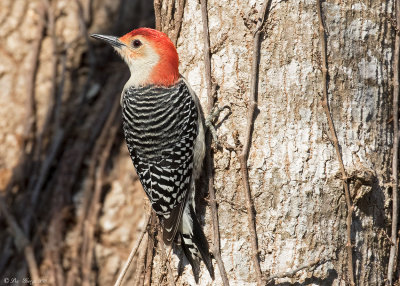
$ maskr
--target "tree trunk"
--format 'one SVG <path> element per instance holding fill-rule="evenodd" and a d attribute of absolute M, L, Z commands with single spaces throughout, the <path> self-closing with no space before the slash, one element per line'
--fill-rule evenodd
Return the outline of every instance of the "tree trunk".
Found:
<path fill-rule="evenodd" d="M 321 42 L 316 1 L 274 2 L 268 6 L 260 47 L 257 107 L 252 134 L 250 154 L 248 159 L 249 179 L 254 208 L 260 265 L 264 280 L 276 275 L 285 277 L 274 281 L 322 285 L 350 285 L 347 245 L 347 208 L 341 170 L 332 135 L 322 103 L 323 89 Z M 348 182 L 353 209 L 351 225 L 352 265 L 356 285 L 382 285 L 386 277 L 390 244 L 391 200 L 391 149 L 393 137 L 391 81 L 394 32 L 389 20 L 392 16 L 393 3 L 385 1 L 355 2 L 330 1 L 322 3 L 322 15 L 326 32 L 329 106 Z M 253 38 L 263 1 L 238 2 L 209 0 L 208 11 L 212 66 L 211 76 L 217 87 L 217 106 L 229 105 L 232 113 L 223 112 L 217 124 L 217 133 L 220 141 L 235 148 L 223 147 L 214 153 L 215 172 L 214 183 L 218 208 L 222 258 L 231 284 L 236 285 L 256 284 L 257 278 L 252 257 L 252 242 L 242 174 L 240 170 L 241 148 L 245 142 L 250 92 L 252 58 L 254 51 Z M 188 0 L 185 6 L 182 26 L 177 45 L 181 63 L 181 70 L 201 99 L 203 106 L 207 106 L 202 20 L 200 3 Z M 210 209 L 207 205 L 205 217 L 205 230 L 211 242 L 213 237 Z M 161 14 L 162 29 L 168 34 L 167 4 L 163 3 Z M 178 280 L 178 285 L 183 285 L 185 281 L 193 281 L 189 265 Z M 208 285 L 211 281 L 204 267 L 200 285 Z M 308 266 L 289 277 L 280 274 L 303 266 Z M 217 269 L 215 285 L 222 285 L 221 277 Z"/>

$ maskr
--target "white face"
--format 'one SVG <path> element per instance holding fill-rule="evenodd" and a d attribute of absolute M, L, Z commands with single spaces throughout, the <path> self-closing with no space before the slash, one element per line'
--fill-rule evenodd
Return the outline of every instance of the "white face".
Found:
<path fill-rule="evenodd" d="M 127 83 L 125 84 L 125 88 L 132 86 L 137 86 L 142 85 L 149 81 L 149 78 L 153 69 L 158 63 L 160 59 L 159 55 L 154 49 L 148 42 L 147 40 L 140 36 L 136 36 L 128 41 L 126 40 L 121 40 L 125 45 L 115 48 L 116 50 L 127 64 L 130 70 L 131 76 Z"/>

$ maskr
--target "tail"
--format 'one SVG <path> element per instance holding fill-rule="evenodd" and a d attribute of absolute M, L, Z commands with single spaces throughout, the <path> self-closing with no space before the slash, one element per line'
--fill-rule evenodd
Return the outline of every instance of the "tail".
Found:
<path fill-rule="evenodd" d="M 192 204 L 187 203 L 185 207 L 184 213 L 182 217 L 181 225 L 180 229 L 181 243 L 183 250 L 192 267 L 193 273 L 197 284 L 199 279 L 200 264 L 201 258 L 206 266 L 212 279 L 214 280 L 214 271 L 209 250 L 209 246 L 206 238 L 198 221 L 194 210 Z"/>

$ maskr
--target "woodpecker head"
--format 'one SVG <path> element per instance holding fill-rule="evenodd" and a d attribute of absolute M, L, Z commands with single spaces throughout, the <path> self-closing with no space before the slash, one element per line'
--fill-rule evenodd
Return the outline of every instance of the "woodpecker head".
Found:
<path fill-rule="evenodd" d="M 131 73 L 131 77 L 127 84 L 129 86 L 140 86 L 153 84 L 160 86 L 170 86 L 176 83 L 180 77 L 178 68 L 179 64 L 178 54 L 174 45 L 165 33 L 149 28 L 140 28 L 134 30 L 119 38 L 118 37 L 95 34 L 91 35 L 94 38 L 105 41 L 111 45 L 120 55 L 128 65 Z"/>

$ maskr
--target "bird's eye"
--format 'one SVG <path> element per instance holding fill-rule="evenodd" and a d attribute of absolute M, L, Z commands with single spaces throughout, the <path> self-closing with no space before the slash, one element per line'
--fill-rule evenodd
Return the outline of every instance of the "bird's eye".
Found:
<path fill-rule="evenodd" d="M 140 47 L 142 44 L 142 42 L 140 40 L 136 39 L 132 42 L 133 47 L 136 48 Z"/>

